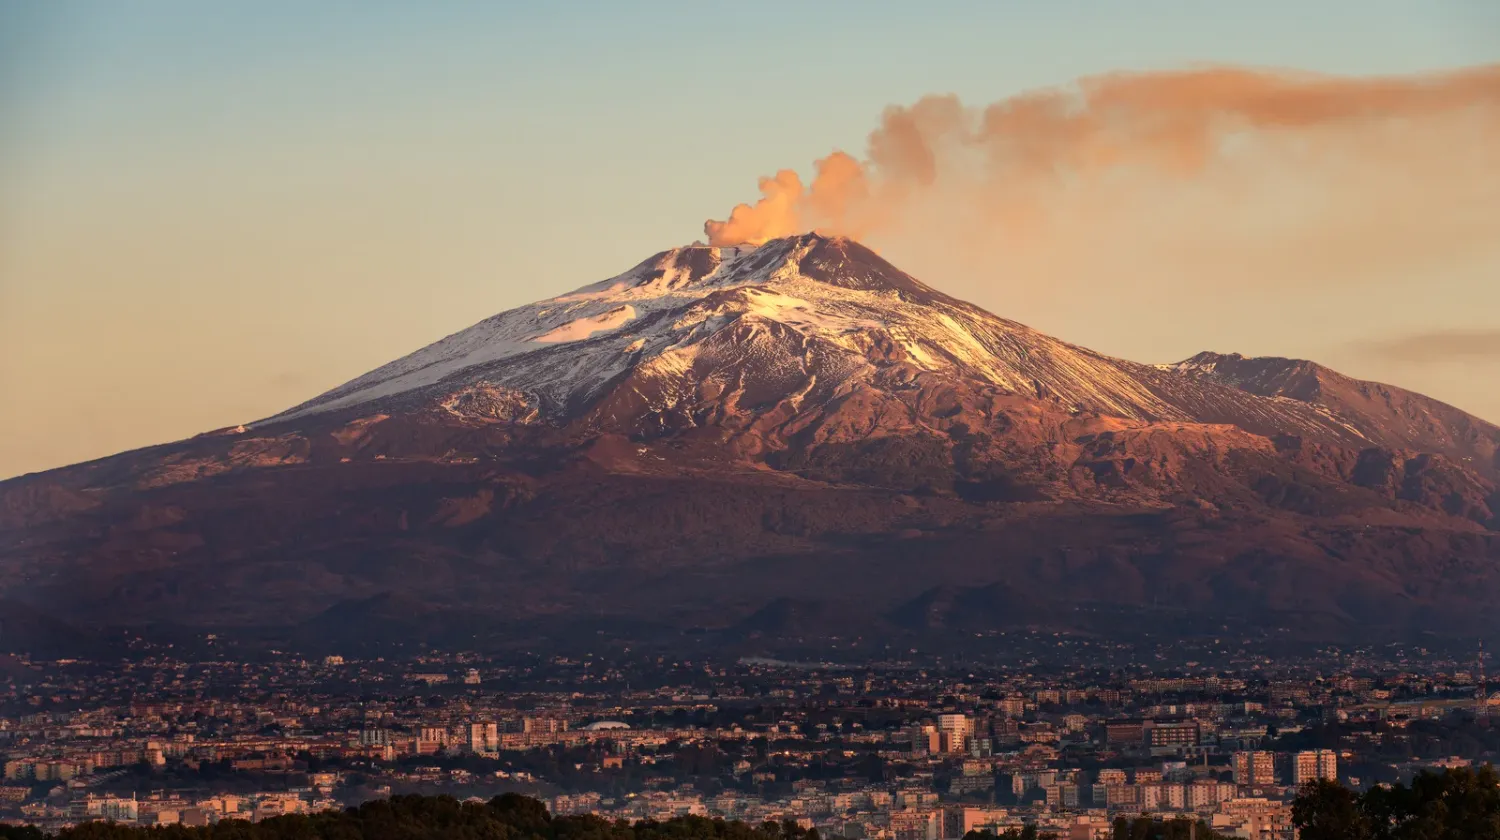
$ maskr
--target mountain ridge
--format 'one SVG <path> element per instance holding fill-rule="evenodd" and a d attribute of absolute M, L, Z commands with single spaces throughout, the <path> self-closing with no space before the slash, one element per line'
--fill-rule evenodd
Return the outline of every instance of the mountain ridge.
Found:
<path fill-rule="evenodd" d="M 369 619 L 432 640 L 474 636 L 499 645 L 520 626 L 708 627 L 740 641 L 837 628 L 884 638 L 1018 626 L 1109 632 L 1139 626 L 1212 628 L 1224 622 L 1266 633 L 1293 616 L 1313 634 L 1475 633 L 1491 625 L 1484 605 L 1500 595 L 1500 428 L 1404 389 L 1352 379 L 1307 361 L 1203 353 L 1169 366 L 1132 363 L 1061 341 L 930 288 L 852 240 L 803 234 L 747 249 L 691 246 L 659 252 L 618 276 L 493 316 L 269 418 L 194 438 L 0 483 L 0 596 L 74 626 L 147 626 L 169 617 L 180 626 L 312 637 L 335 621 Z M 390 592 L 422 620 L 391 622 Z"/>

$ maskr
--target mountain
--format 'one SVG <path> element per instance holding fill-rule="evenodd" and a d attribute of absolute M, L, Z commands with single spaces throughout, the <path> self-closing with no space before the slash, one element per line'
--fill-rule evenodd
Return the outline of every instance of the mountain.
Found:
<path fill-rule="evenodd" d="M 806 235 L 743 248 L 680 247 L 655 255 L 619 276 L 494 316 L 269 419 L 0 484 L 0 597 L 68 628 L 182 626 L 296 644 L 542 645 L 573 639 L 697 637 L 750 646 L 835 639 L 968 639 L 1011 626 L 1106 634 L 1243 631 L 1313 639 L 1478 634 L 1496 625 L 1487 608 L 1500 593 L 1500 428 L 1403 389 L 1351 379 L 1309 362 L 1205 353 L 1173 365 L 1145 365 L 1105 356 L 995 316 L 924 285 L 852 240 Z"/>
<path fill-rule="evenodd" d="M 1477 462 L 1490 472 L 1500 470 L 1500 454 L 1493 425 L 1436 400 L 1397 387 L 1354 379 L 1310 361 L 1282 358 L 1246 358 L 1240 355 L 1205 352 L 1170 367 L 1176 372 L 1225 384 L 1262 397 L 1290 399 L 1317 406 L 1338 416 L 1364 440 L 1415 451 L 1435 451 L 1469 462 Z"/>

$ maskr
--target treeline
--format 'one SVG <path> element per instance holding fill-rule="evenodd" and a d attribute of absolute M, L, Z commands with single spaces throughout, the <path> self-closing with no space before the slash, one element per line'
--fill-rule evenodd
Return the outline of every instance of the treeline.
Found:
<path fill-rule="evenodd" d="M 1379 786 L 1359 794 L 1333 782 L 1322 781 L 1308 784 L 1293 804 L 1293 819 L 1300 831 L 1300 840 L 1500 840 L 1500 777 L 1491 765 L 1478 770 L 1464 768 L 1417 775 L 1409 785 Z"/>

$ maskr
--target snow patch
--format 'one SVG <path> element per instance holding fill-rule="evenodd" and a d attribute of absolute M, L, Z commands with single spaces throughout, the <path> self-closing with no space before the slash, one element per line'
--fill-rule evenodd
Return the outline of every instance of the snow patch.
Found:
<path fill-rule="evenodd" d="M 631 305 L 625 305 L 596 316 L 582 318 L 567 322 L 533 339 L 537 343 L 547 344 L 577 341 L 587 339 L 597 333 L 615 330 L 636 317 L 636 310 Z"/>

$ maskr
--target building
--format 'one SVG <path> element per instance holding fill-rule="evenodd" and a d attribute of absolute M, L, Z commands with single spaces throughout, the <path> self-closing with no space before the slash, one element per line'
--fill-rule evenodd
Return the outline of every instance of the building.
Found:
<path fill-rule="evenodd" d="M 940 714 L 937 720 L 937 729 L 940 735 L 940 751 L 949 754 L 963 752 L 967 738 L 973 734 L 973 724 L 965 714 Z"/>
<path fill-rule="evenodd" d="M 1097 815 L 1079 815 L 1068 829 L 1067 840 L 1109 840 L 1113 833 L 1111 821 L 1105 817 Z"/>
<path fill-rule="evenodd" d="M 112 796 L 100 797 L 90 794 L 80 803 L 85 817 L 106 821 L 133 823 L 137 821 L 139 816 L 139 804 L 133 795 L 130 799 Z"/>
<path fill-rule="evenodd" d="M 1286 803 L 1269 801 L 1261 798 L 1228 799 L 1220 804 L 1218 812 L 1213 816 L 1211 826 L 1217 832 L 1248 838 L 1248 840 L 1290 840 L 1294 835 L 1291 807 Z"/>
<path fill-rule="evenodd" d="M 941 810 L 904 810 L 891 813 L 891 829 L 894 840 L 938 840 L 944 824 Z"/>
<path fill-rule="evenodd" d="M 1106 785 L 1106 806 L 1111 810 L 1137 810 L 1140 804 L 1140 787 L 1122 783 Z"/>
<path fill-rule="evenodd" d="M 997 703 L 996 707 L 1000 713 L 1007 717 L 1015 718 L 1024 715 L 1026 703 L 1023 697 L 1010 696 L 1003 699 Z"/>
<path fill-rule="evenodd" d="M 482 723 L 471 723 L 468 728 L 468 746 L 471 751 L 477 753 L 487 753 L 497 751 L 500 743 L 499 728 L 496 722 L 484 722 Z"/>
<path fill-rule="evenodd" d="M 1124 785 L 1127 781 L 1127 774 L 1125 770 L 1114 768 L 1106 768 L 1098 771 L 1097 776 L 1097 783 L 1105 785 Z"/>
<path fill-rule="evenodd" d="M 1144 742 L 1145 722 L 1141 720 L 1113 720 L 1106 723 L 1106 739 L 1110 745 L 1139 745 Z"/>
<path fill-rule="evenodd" d="M 936 727 L 929 725 L 915 725 L 908 728 L 907 737 L 911 746 L 911 753 L 919 755 L 923 755 L 941 752 L 941 736 L 939 731 Z"/>
<path fill-rule="evenodd" d="M 1168 748 L 1196 746 L 1200 743 L 1201 729 L 1197 720 L 1179 720 L 1177 721 L 1158 721 L 1148 722 L 1145 726 L 1145 741 L 1153 748 Z"/>
<path fill-rule="evenodd" d="M 564 718 L 555 716 L 542 716 L 532 717 L 528 716 L 522 719 L 522 732 L 531 735 L 559 735 L 567 731 L 569 727 L 568 721 Z"/>
<path fill-rule="evenodd" d="M 444 727 L 423 726 L 419 730 L 415 745 L 415 750 L 418 755 L 430 755 L 442 751 L 449 745 L 449 731 Z"/>
<path fill-rule="evenodd" d="M 1276 781 L 1274 753 L 1265 751 L 1244 751 L 1235 753 L 1233 757 L 1234 779 L 1236 784 L 1246 786 L 1263 785 L 1274 785 Z"/>
<path fill-rule="evenodd" d="M 1337 753 L 1327 749 L 1304 751 L 1297 753 L 1294 760 L 1294 784 L 1299 786 L 1316 779 L 1323 779 L 1333 781 L 1337 780 Z"/>
<path fill-rule="evenodd" d="M 950 783 L 949 793 L 956 796 L 974 792 L 991 791 L 995 790 L 995 778 L 992 774 L 986 773 L 981 775 L 963 775 L 953 778 Z"/>
<path fill-rule="evenodd" d="M 942 838 L 961 838 L 970 831 L 979 829 L 983 826 L 992 825 L 1006 818 L 1009 812 L 1003 809 L 976 807 L 950 807 L 942 810 Z"/>
<path fill-rule="evenodd" d="M 1079 785 L 1071 783 L 1055 783 L 1044 787 L 1047 805 L 1054 810 L 1063 809 L 1077 809 L 1080 804 Z"/>
<path fill-rule="evenodd" d="M 1186 806 L 1188 810 L 1197 810 L 1209 808 L 1217 805 L 1223 801 L 1234 798 L 1238 790 L 1234 784 L 1217 782 L 1210 780 L 1200 780 L 1186 786 Z"/>

